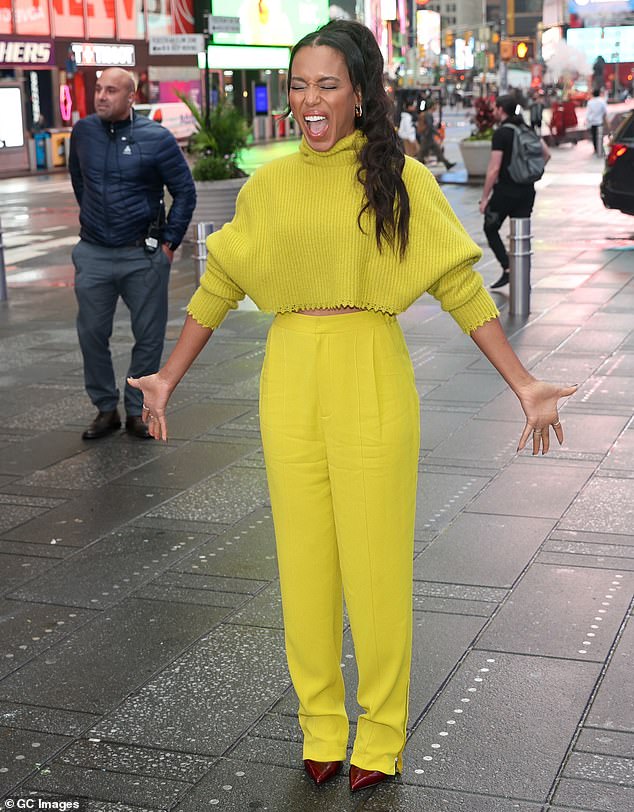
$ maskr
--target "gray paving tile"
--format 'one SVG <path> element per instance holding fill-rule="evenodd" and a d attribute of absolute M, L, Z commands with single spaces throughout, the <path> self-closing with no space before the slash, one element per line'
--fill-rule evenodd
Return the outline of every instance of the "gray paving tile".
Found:
<path fill-rule="evenodd" d="M 196 402 L 176 411 L 168 413 L 168 429 L 170 438 L 177 439 L 191 439 L 205 434 L 212 429 L 216 428 L 244 413 L 247 409 L 246 404 L 227 403 L 212 401 Z"/>
<path fill-rule="evenodd" d="M 536 558 L 536 562 L 542 564 L 553 565 L 561 567 L 586 567 L 613 571 L 617 570 L 623 573 L 634 572 L 634 559 L 630 558 L 624 558 L 610 557 L 603 555 L 582 555 L 579 553 L 568 554 L 564 553 L 540 552 Z"/>
<path fill-rule="evenodd" d="M 85 445 L 77 432 L 60 431 L 44 432 L 15 446 L 4 449 L 0 458 L 0 470 L 7 473 L 17 475 L 25 475 L 39 469 L 43 469 L 73 455 L 85 451 Z"/>
<path fill-rule="evenodd" d="M 23 701 L 25 695 L 37 697 L 38 704 L 63 709 L 93 713 L 106 712 L 146 680 L 158 669 L 164 666 L 217 622 L 224 610 L 211 607 L 196 607 L 147 601 L 127 600 L 78 630 L 57 645 L 50 656 L 45 652 L 0 682 L 0 698 L 16 702 Z"/>
<path fill-rule="evenodd" d="M 625 577 L 618 573 L 597 569 L 549 566 L 535 563 L 522 579 L 480 640 L 479 645 L 497 650 L 592 661 L 603 661 L 607 655 L 631 598 L 631 587 L 634 577 L 628 573 Z"/>
<path fill-rule="evenodd" d="M 156 810 L 152 810 L 145 807 L 135 806 L 133 807 L 126 804 L 105 802 L 89 800 L 84 800 L 81 812 L 156 812 Z"/>
<path fill-rule="evenodd" d="M 170 750 L 179 750 L 206 755 L 220 755 L 241 735 L 245 732 L 290 684 L 283 651 L 283 634 L 275 630 L 225 625 L 215 629 L 206 637 L 198 642 L 128 699 L 96 727 L 94 735 L 124 743 Z"/>
<path fill-rule="evenodd" d="M 596 312 L 597 308 L 594 304 L 576 304 L 564 302 L 541 316 L 539 321 L 543 324 L 555 323 L 556 324 L 566 324 L 583 325 Z"/>
<path fill-rule="evenodd" d="M 580 453 L 605 455 L 612 452 L 615 441 L 619 441 L 627 421 L 627 417 L 602 414 L 577 414 L 566 408 L 562 416 L 562 423 L 564 430 L 564 443 L 561 449 Z M 555 439 L 551 437 L 552 444 L 550 455 L 556 456 L 559 447 Z"/>
<path fill-rule="evenodd" d="M 270 581 L 278 577 L 273 523 L 270 509 L 258 508 L 221 534 L 203 545 L 190 555 L 185 557 L 172 568 L 177 571 L 197 574 Z"/>
<path fill-rule="evenodd" d="M 510 342 L 514 349 L 525 347 L 545 347 L 551 349 L 555 349 L 559 346 L 575 331 L 576 327 L 572 325 L 553 325 L 543 324 L 541 320 L 537 320 L 528 324 L 522 331 L 511 337 Z"/>
<path fill-rule="evenodd" d="M 577 726 L 588 696 L 600 670 L 598 664 L 475 651 L 468 656 L 413 734 L 406 750 L 407 765 L 403 778 L 408 783 L 457 791 L 541 802 L 545 800 Z M 557 726 L 550 724 L 553 718 L 557 718 Z M 491 731 L 491 735 L 483 735 L 483 731 Z"/>
<path fill-rule="evenodd" d="M 220 441 L 208 442 L 191 442 L 164 455 L 148 464 L 136 468 L 117 478 L 117 485 L 130 485 L 143 487 L 164 485 L 176 489 L 186 489 L 203 479 L 239 460 L 250 452 L 251 448 L 242 444 L 234 444 Z"/>
<path fill-rule="evenodd" d="M 166 576 L 161 576 L 135 592 L 135 597 L 170 603 L 182 603 L 200 606 L 211 606 L 224 608 L 223 620 L 232 610 L 247 602 L 247 597 L 243 594 L 238 594 L 221 590 L 219 591 L 204 583 L 204 576 L 186 576 L 176 579 Z"/>
<path fill-rule="evenodd" d="M 550 535 L 550 539 L 555 540 L 569 542 L 578 542 L 586 545 L 590 544 L 609 545 L 619 545 L 634 546 L 634 535 L 628 535 L 596 532 L 596 531 L 587 532 L 580 530 L 568 530 L 562 529 L 558 526 Z"/>
<path fill-rule="evenodd" d="M 506 385 L 499 375 L 487 372 L 479 373 L 464 372 L 456 374 L 448 381 L 435 388 L 433 392 L 426 396 L 429 401 L 480 403 L 486 403 L 502 392 Z"/>
<path fill-rule="evenodd" d="M 634 758 L 634 732 L 629 733 L 588 728 L 584 728 L 581 733 L 575 745 L 575 751 L 595 753 L 626 758 L 630 759 Z"/>
<path fill-rule="evenodd" d="M 488 514 L 551 518 L 558 519 L 573 500 L 580 489 L 588 479 L 588 470 L 556 463 L 545 460 L 538 460 L 542 465 L 525 464 L 519 460 L 512 463 L 470 504 L 469 511 Z"/>
<path fill-rule="evenodd" d="M 78 497 L 74 500 L 50 510 L 43 516 L 31 520 L 11 530 L 10 538 L 48 544 L 53 539 L 66 546 L 82 547 L 123 524 L 127 521 L 144 513 L 172 496 L 175 490 L 163 487 L 133 488 L 107 484 L 94 493 Z"/>
<path fill-rule="evenodd" d="M 597 727 L 608 730 L 634 732 L 634 682 L 631 678 L 632 666 L 634 655 L 634 624 L 630 618 L 608 666 L 607 671 L 596 696 L 586 722 L 589 727 Z"/>
<path fill-rule="evenodd" d="M 631 472 L 634 468 L 634 431 L 629 430 L 621 433 L 617 440 L 610 449 L 600 468 L 602 472 L 606 470 L 615 471 L 626 471 Z"/>
<path fill-rule="evenodd" d="M 582 383 L 588 378 L 595 373 L 605 358 L 607 354 L 587 353 L 568 353 L 561 350 L 555 350 L 552 354 L 548 354 L 544 359 L 539 361 L 531 370 L 533 374 L 545 380 L 569 384 Z"/>
<path fill-rule="evenodd" d="M 611 353 L 617 350 L 628 336 L 628 331 L 622 330 L 585 330 L 579 331 L 573 335 L 564 343 L 566 353 L 579 352 Z"/>
<path fill-rule="evenodd" d="M 485 618 L 490 617 L 497 608 L 498 604 L 493 602 L 489 602 L 472 600 L 465 600 L 441 597 L 422 595 L 414 595 L 413 604 L 415 611 L 426 612 L 435 612 L 451 614 L 473 615 Z"/>
<path fill-rule="evenodd" d="M 630 406 L 634 400 L 634 378 L 630 376 L 621 376 L 612 375 L 608 376 L 594 376 L 586 380 L 576 396 L 581 402 L 596 405 L 606 404 L 612 407 L 623 406 Z"/>
<path fill-rule="evenodd" d="M 124 801 L 133 805 L 161 809 L 170 809 L 187 791 L 191 785 L 183 782 L 116 772 L 108 770 L 68 766 L 53 762 L 48 771 L 28 780 L 25 785 L 25 789 L 48 793 L 56 793 L 73 797 L 86 797 L 113 802 Z"/>
<path fill-rule="evenodd" d="M 621 786 L 628 786 L 634 788 L 634 758 L 624 758 L 608 755 L 592 753 L 572 753 L 566 763 L 563 777 L 582 779 L 597 782 L 613 783 Z"/>
<path fill-rule="evenodd" d="M 631 479 L 596 477 L 587 483 L 564 516 L 560 524 L 561 529 L 572 529 L 634 535 L 634 513 L 631 509 L 634 495 L 634 483 Z"/>
<path fill-rule="evenodd" d="M 467 423 L 472 415 L 464 412 L 442 410 L 438 411 L 426 407 L 426 404 L 422 404 L 421 413 L 421 451 L 434 449 L 444 440 Z"/>
<path fill-rule="evenodd" d="M 71 739 L 40 732 L 0 727 L 0 739 L 2 743 L 0 750 L 0 797 L 15 787 L 43 763 L 68 743 Z"/>
<path fill-rule="evenodd" d="M 564 779 L 560 783 L 554 797 L 555 805 L 552 809 L 589 811 L 594 812 L 624 812 L 624 810 L 634 809 L 634 789 L 626 787 L 621 787 L 603 783 L 598 783 L 582 780 Z"/>
<path fill-rule="evenodd" d="M 507 589 L 458 584 L 421 581 L 414 580 L 414 596 L 426 596 L 466 601 L 481 601 L 493 603 L 499 603 L 507 596 Z"/>
<path fill-rule="evenodd" d="M 132 747 L 101 741 L 92 738 L 76 742 L 57 758 L 57 764 L 145 776 L 149 776 L 193 783 L 197 782 L 213 765 L 214 759 L 191 754 Z"/>
<path fill-rule="evenodd" d="M 0 595 L 11 591 L 22 584 L 51 569 L 55 566 L 55 561 L 31 556 L 12 554 L 2 554 L 0 557 Z"/>
<path fill-rule="evenodd" d="M 417 494 L 417 510 L 415 527 L 417 539 L 420 533 L 425 531 L 437 533 L 446 527 L 486 484 L 487 480 L 475 474 L 467 476 L 440 474 L 425 470 L 419 475 Z"/>
<path fill-rule="evenodd" d="M 12 597 L 24 600 L 88 608 L 101 609 L 118 603 L 141 586 L 152 580 L 178 560 L 201 544 L 205 536 L 182 533 L 124 527 L 98 541 L 48 570 L 44 576 L 35 579 L 12 593 Z M 74 585 L 70 591 L 69 584 Z"/>
<path fill-rule="evenodd" d="M 136 443 L 121 442 L 104 445 L 91 446 L 82 453 L 76 454 L 42 470 L 37 470 L 23 478 L 19 484 L 36 487 L 55 487 L 61 483 L 66 488 L 85 490 L 102 486 L 131 470 L 135 469 L 164 454 L 168 454 L 168 449 L 162 444 L 154 442 Z"/>
<path fill-rule="evenodd" d="M 390 783 L 392 784 L 379 786 L 363 807 L 364 812 L 412 812 L 542 812 L 542 805 L 521 800 L 472 794 L 468 792 L 454 792 L 450 790 L 442 790 L 418 786 L 414 787 L 406 784 Z"/>
<path fill-rule="evenodd" d="M 273 582 L 257 595 L 246 602 L 231 616 L 228 622 L 240 625 L 255 626 L 268 628 L 283 629 L 282 606 L 279 582 Z"/>
<path fill-rule="evenodd" d="M 507 588 L 513 584 L 554 526 L 551 520 L 487 516 L 462 512 L 445 531 L 416 558 L 414 565 L 414 577 L 422 580 L 461 584 L 469 584 Z"/>
<path fill-rule="evenodd" d="M 264 472 L 254 468 L 243 468 L 234 466 L 195 485 L 185 493 L 174 497 L 165 504 L 148 512 L 150 516 L 214 522 L 218 521 L 233 524 L 255 509 L 268 503 L 268 489 Z"/>
<path fill-rule="evenodd" d="M 547 542 L 543 547 L 544 552 L 572 554 L 582 556 L 608 557 L 612 559 L 617 558 L 627 558 L 634 559 L 634 546 L 630 545 L 621 545 L 617 542 L 619 537 L 615 535 L 613 539 L 615 543 L 609 544 L 602 544 L 595 541 L 587 543 L 579 541 L 564 541 L 552 540 Z"/>
<path fill-rule="evenodd" d="M 55 544 L 45 546 L 41 544 L 34 544 L 24 541 L 13 541 L 6 539 L 0 539 L 0 554 L 8 554 L 25 555 L 38 558 L 51 559 L 62 559 L 76 551 L 73 548 Z"/>
<path fill-rule="evenodd" d="M 434 448 L 431 458 L 439 457 L 444 459 L 469 460 L 475 460 L 484 465 L 488 464 L 497 467 L 501 467 L 515 455 L 519 438 L 517 426 L 511 422 L 479 420 L 470 421 Z"/>
<path fill-rule="evenodd" d="M 7 534 L 7 532 L 24 524 L 34 518 L 47 512 L 48 508 L 19 504 L 9 504 L 5 501 L 2 505 L 2 509 L 0 515 L 0 533 Z"/>
<path fill-rule="evenodd" d="M 42 707 L 30 704 L 11 703 L 2 701 L 0 705 L 0 725 L 4 727 L 46 733 L 75 738 L 85 731 L 93 724 L 97 722 L 99 717 L 93 714 Z"/>
<path fill-rule="evenodd" d="M 422 347 L 415 350 L 410 349 L 416 380 L 448 381 L 453 375 L 464 372 L 474 364 L 474 356 L 470 353 L 457 353 L 451 354 L 433 350 L 428 347 Z"/>
<path fill-rule="evenodd" d="M 623 376 L 630 375 L 634 375 L 634 353 L 630 352 L 617 352 L 609 356 L 597 370 L 597 375 L 618 375 Z M 626 318 L 631 319 L 631 314 L 628 314 Z"/>
<path fill-rule="evenodd" d="M 73 611 L 58 605 L 53 607 L 34 603 L 24 603 L 13 600 L 0 600 L 0 622 L 2 626 L 2 636 L 0 644 L 0 678 L 37 654 L 52 647 L 64 637 L 87 621 L 92 613 L 84 611 Z"/>
<path fill-rule="evenodd" d="M 300 763 L 295 769 L 276 767 L 235 759 L 221 759 L 212 770 L 176 808 L 175 812 L 200 812 L 204 809 L 217 807 L 232 812 L 245 812 L 249 810 L 266 810 L 272 812 L 328 812 L 335 809 L 339 812 L 350 812 L 361 809 L 364 800 L 354 796 L 349 792 L 347 776 L 341 775 L 317 788 L 306 775 Z"/>

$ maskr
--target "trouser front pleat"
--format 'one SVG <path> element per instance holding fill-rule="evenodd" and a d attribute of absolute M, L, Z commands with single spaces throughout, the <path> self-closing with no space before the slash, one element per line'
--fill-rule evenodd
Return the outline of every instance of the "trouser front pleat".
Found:
<path fill-rule="evenodd" d="M 363 711 L 359 719 L 351 761 L 358 767 L 392 774 L 400 768 L 406 729 L 412 636 L 412 562 L 419 437 L 419 406 L 410 358 L 396 318 L 383 314 L 365 311 L 331 316 L 277 315 L 269 333 L 260 389 L 260 420 L 277 544 L 289 671 L 299 699 L 299 719 L 304 735 L 304 758 L 324 761 L 345 759 L 348 731 L 341 666 L 344 595 L 348 613 L 359 674 L 357 700 Z"/>

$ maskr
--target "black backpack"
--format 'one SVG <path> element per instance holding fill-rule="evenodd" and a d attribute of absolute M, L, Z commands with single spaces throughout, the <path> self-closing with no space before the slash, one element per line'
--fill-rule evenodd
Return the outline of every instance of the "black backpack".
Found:
<path fill-rule="evenodd" d="M 514 136 L 511 159 L 508 166 L 508 172 L 513 181 L 519 184 L 531 184 L 539 180 L 544 173 L 546 161 L 543 155 L 540 136 L 526 126 L 519 126 L 506 122 L 502 125 L 509 127 L 514 131 Z"/>

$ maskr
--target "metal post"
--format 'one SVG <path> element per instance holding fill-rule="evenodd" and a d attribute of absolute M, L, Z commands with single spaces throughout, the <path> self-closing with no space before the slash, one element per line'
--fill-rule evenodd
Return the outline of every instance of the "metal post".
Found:
<path fill-rule="evenodd" d="M 6 272 L 4 258 L 4 251 L 3 236 L 1 220 L 0 221 L 0 301 L 7 301 L 8 297 L 8 293 L 6 277 Z"/>
<path fill-rule="evenodd" d="M 509 235 L 510 239 L 509 253 L 510 269 L 510 306 L 509 311 L 511 315 L 526 316 L 530 313 L 530 298 L 531 246 L 531 218 L 511 218 Z"/>
<path fill-rule="evenodd" d="M 196 265 L 195 271 L 196 273 L 196 285 L 199 285 L 201 278 L 205 271 L 207 256 L 206 239 L 214 230 L 214 223 L 197 223 L 195 227 L 195 247 L 194 258 Z"/>

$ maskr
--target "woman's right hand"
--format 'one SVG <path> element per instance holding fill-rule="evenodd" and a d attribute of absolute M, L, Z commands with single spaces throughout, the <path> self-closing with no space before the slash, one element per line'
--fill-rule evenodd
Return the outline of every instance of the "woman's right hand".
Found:
<path fill-rule="evenodd" d="M 168 400 L 172 392 L 171 386 L 161 376 L 161 372 L 139 378 L 137 379 L 128 377 L 127 382 L 133 388 L 141 390 L 143 394 L 143 404 L 142 417 L 148 426 L 149 434 L 155 439 L 167 441 L 168 437 L 166 416 L 165 412 Z"/>

